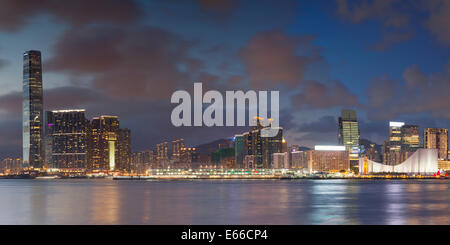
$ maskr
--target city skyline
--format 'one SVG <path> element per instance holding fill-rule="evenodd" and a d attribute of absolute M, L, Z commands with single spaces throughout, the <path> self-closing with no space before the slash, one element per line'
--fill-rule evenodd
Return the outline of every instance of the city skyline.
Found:
<path fill-rule="evenodd" d="M 269 3 L 263 1 L 256 11 L 247 12 L 251 6 L 244 3 L 225 5 L 206 5 L 194 0 L 185 11 L 170 3 L 115 2 L 105 9 L 106 14 L 84 19 L 78 23 L 69 17 L 77 14 L 77 10 L 62 12 L 45 4 L 35 11 L 24 10 L 26 18 L 12 16 L 6 12 L 2 15 L 8 22 L 1 22 L 0 36 L 3 40 L 0 49 L 0 79 L 4 85 L 0 95 L 0 158 L 20 156 L 22 143 L 21 128 L 21 84 L 22 53 L 27 50 L 42 50 L 43 68 L 44 110 L 84 108 L 89 119 L 99 115 L 114 115 L 119 117 L 124 128 L 130 128 L 132 132 L 133 151 L 141 151 L 154 148 L 158 143 L 184 138 L 187 145 L 194 146 L 245 132 L 246 128 L 175 128 L 170 123 L 170 94 L 177 89 L 190 89 L 194 82 L 201 81 L 208 84 L 208 89 L 226 90 L 230 89 L 280 89 L 281 126 L 285 129 L 284 135 L 289 144 L 312 147 L 316 144 L 336 144 L 337 117 L 342 109 L 355 109 L 358 115 L 361 138 L 368 139 L 381 145 L 388 136 L 388 121 L 402 121 L 419 126 L 421 139 L 425 128 L 449 128 L 447 89 L 448 43 L 442 33 L 444 26 L 430 28 L 416 23 L 428 23 L 441 16 L 435 5 L 423 10 L 413 9 L 406 18 L 401 5 L 389 1 L 384 7 L 373 4 L 365 5 L 369 14 L 356 20 L 358 2 L 343 4 L 347 1 L 330 1 L 326 4 L 297 2 L 292 7 L 289 1 L 279 4 L 280 9 L 289 11 L 290 15 L 272 10 Z M 172 13 L 182 13 L 183 23 L 164 22 L 166 17 L 156 14 L 156 9 L 163 9 Z M 353 46 L 352 35 L 365 35 L 371 30 L 376 31 Z M 268 57 L 278 57 L 266 65 L 257 62 Z M 229 36 L 219 35 L 220 27 L 227 28 Z M 262 22 L 258 29 L 253 31 L 254 22 Z M 420 16 L 420 11 L 427 11 L 429 18 Z M 161 62 L 148 62 L 147 57 L 151 57 Z M 418 94 L 418 98 L 409 98 L 407 94 Z M 198 19 L 185 17 L 198 14 Z M 148 69 L 149 73 L 139 73 L 143 69 Z M 328 28 L 320 28 L 319 21 Z M 116 14 L 116 9 L 121 9 L 121 15 Z M 392 19 L 403 20 L 392 24 Z M 41 31 L 48 35 L 35 35 Z M 111 41 L 100 47 L 106 39 Z M 94 37 L 92 33 L 103 34 Z M 54 28 L 42 28 L 48 25 Z"/>

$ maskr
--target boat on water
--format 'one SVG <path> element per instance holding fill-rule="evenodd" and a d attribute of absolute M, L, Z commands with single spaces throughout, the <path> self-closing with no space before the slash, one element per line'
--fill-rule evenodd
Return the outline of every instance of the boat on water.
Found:
<path fill-rule="evenodd" d="M 59 179 L 60 177 L 55 175 L 53 176 L 39 176 L 35 178 L 37 179 Z"/>

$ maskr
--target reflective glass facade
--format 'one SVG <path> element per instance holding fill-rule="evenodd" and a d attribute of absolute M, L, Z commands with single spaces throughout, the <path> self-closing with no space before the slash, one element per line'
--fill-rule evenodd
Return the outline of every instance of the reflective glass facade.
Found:
<path fill-rule="evenodd" d="M 358 159 L 359 149 L 360 134 L 359 129 L 356 113 L 354 110 L 341 110 L 341 117 L 339 117 L 338 128 L 339 126 L 338 135 L 338 143 L 345 146 L 347 151 L 350 152 L 351 161 L 352 160 Z"/>
<path fill-rule="evenodd" d="M 42 72 L 41 55 L 40 51 L 28 51 L 24 53 L 23 60 L 23 130 L 23 167 L 41 168 L 43 164 L 43 100 L 42 77 Z"/>

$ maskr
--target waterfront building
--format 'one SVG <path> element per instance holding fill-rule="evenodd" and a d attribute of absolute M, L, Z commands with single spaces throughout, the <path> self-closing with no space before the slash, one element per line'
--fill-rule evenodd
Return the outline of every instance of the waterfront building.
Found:
<path fill-rule="evenodd" d="M 48 167 L 52 168 L 56 168 L 68 171 L 78 169 L 86 169 L 88 158 L 88 130 L 89 120 L 86 119 L 84 109 L 78 109 L 76 110 L 61 110 L 47 111 L 45 116 L 46 122 L 46 156 Z"/>
<path fill-rule="evenodd" d="M 399 152 L 401 151 L 402 139 L 402 127 L 406 124 L 403 122 L 390 122 L 389 125 L 389 140 L 388 151 L 391 152 Z"/>
<path fill-rule="evenodd" d="M 108 116 L 104 115 L 102 116 L 93 118 L 92 122 L 90 126 L 90 131 L 89 154 L 91 159 L 88 164 L 88 170 L 95 170 L 110 171 L 116 169 L 116 162 L 118 150 L 117 143 L 118 136 L 119 130 L 119 120 L 117 116 Z"/>
<path fill-rule="evenodd" d="M 403 162 L 393 165 L 384 164 L 375 162 L 365 157 L 360 158 L 359 163 L 361 171 L 360 174 L 383 173 L 391 173 L 412 174 L 431 175 L 435 174 L 438 170 L 438 149 L 419 149 Z"/>
<path fill-rule="evenodd" d="M 302 151 L 295 153 L 295 160 L 292 160 L 297 168 L 307 169 L 309 173 L 318 172 L 326 172 L 328 173 L 345 172 L 350 170 L 350 163 L 349 152 L 347 151 L 345 146 L 337 145 L 339 146 L 334 146 L 316 145 L 314 150 Z"/>
<path fill-rule="evenodd" d="M 424 148 L 431 149 L 438 149 L 438 159 L 443 160 L 447 160 L 448 158 L 448 129 L 442 128 L 426 128 L 424 131 Z"/>
<path fill-rule="evenodd" d="M 356 111 L 352 110 L 341 110 L 341 116 L 338 120 L 338 144 L 344 145 L 346 149 L 350 154 L 350 159 L 357 161 L 359 156 L 360 138 L 360 134 L 359 127 L 356 114 Z"/>
<path fill-rule="evenodd" d="M 450 170 L 450 161 L 448 160 L 438 160 L 438 168 L 439 170 L 448 171 Z"/>
<path fill-rule="evenodd" d="M 168 142 L 162 142 L 164 143 L 157 144 L 157 161 L 160 169 L 161 168 L 167 168 L 169 167 L 168 148 Z"/>
<path fill-rule="evenodd" d="M 297 150 L 290 152 L 290 164 L 291 168 L 302 168 L 302 165 L 301 165 L 304 160 L 302 158 L 305 156 L 304 151 L 300 151 Z"/>
<path fill-rule="evenodd" d="M 0 172 L 5 173 L 13 174 L 17 174 L 21 172 L 23 168 L 22 163 L 23 163 L 21 158 L 4 158 L 0 163 Z"/>
<path fill-rule="evenodd" d="M 272 168 L 273 161 L 272 155 L 275 153 L 279 153 L 283 152 L 283 129 L 280 127 L 278 127 L 278 134 L 273 137 L 262 137 L 263 129 L 266 128 L 261 125 L 260 121 L 265 119 L 257 118 L 257 126 L 253 126 L 251 131 L 245 134 L 244 133 L 245 154 L 255 156 L 252 163 L 255 168 Z"/>
<path fill-rule="evenodd" d="M 242 168 L 245 154 L 245 134 L 238 134 L 240 135 L 235 135 L 234 140 L 235 158 L 235 162 L 236 168 Z"/>
<path fill-rule="evenodd" d="M 22 108 L 23 128 L 22 132 L 23 138 L 23 167 L 38 168 L 42 168 L 44 159 L 43 138 L 44 134 L 43 130 L 43 97 L 41 51 L 30 50 L 25 52 L 23 56 L 23 95 L 22 93 L 23 103 Z"/>
<path fill-rule="evenodd" d="M 288 169 L 290 168 L 289 163 L 288 152 L 285 152 L 281 153 L 273 153 L 272 158 L 273 156 L 273 168 L 276 169 Z"/>
<path fill-rule="evenodd" d="M 156 159 L 154 152 L 151 150 L 146 150 L 148 151 L 134 152 L 131 155 L 131 173 L 140 174 L 146 174 L 148 170 L 148 169 L 152 169 L 157 168 Z"/>
<path fill-rule="evenodd" d="M 123 172 L 127 172 L 127 173 L 131 172 L 131 133 L 130 129 L 124 128 L 126 129 L 119 129 L 118 133 L 117 144 L 117 163 L 115 169 L 120 171 Z"/>
<path fill-rule="evenodd" d="M 254 155 L 246 155 L 244 158 L 244 164 L 243 168 L 248 169 L 256 169 L 257 167 L 256 160 L 256 156 Z"/>
<path fill-rule="evenodd" d="M 193 164 L 198 162 L 199 158 L 199 153 L 198 153 L 196 148 L 194 147 L 184 147 L 180 149 L 180 168 L 193 168 Z"/>
<path fill-rule="evenodd" d="M 403 162 L 407 159 L 420 147 L 419 128 L 417 125 L 407 125 L 403 122 L 389 122 L 389 141 L 385 143 L 385 147 L 383 155 L 383 162 L 388 165 L 396 165 Z"/>
<path fill-rule="evenodd" d="M 181 149 L 186 147 L 185 146 L 184 139 L 177 139 L 179 140 L 172 141 L 172 161 L 175 162 L 179 162 L 181 157 Z"/>
<path fill-rule="evenodd" d="M 401 127 L 402 145 L 402 151 L 413 152 L 414 152 L 420 147 L 419 126 L 415 125 L 404 125 Z"/>

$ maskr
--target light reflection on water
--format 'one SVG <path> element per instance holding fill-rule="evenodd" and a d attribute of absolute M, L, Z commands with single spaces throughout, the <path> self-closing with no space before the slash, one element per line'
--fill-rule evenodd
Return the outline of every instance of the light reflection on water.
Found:
<path fill-rule="evenodd" d="M 187 181 L 123 181 L 101 180 L 0 180 L 0 224 L 396 224 L 450 224 L 450 180 L 285 180 L 209 180 Z"/>

